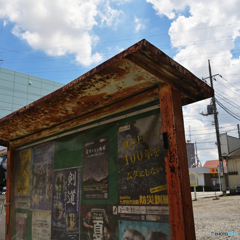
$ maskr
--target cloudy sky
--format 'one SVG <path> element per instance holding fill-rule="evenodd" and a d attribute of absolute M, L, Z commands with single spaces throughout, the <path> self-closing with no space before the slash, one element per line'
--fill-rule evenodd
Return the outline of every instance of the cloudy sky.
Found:
<path fill-rule="evenodd" d="M 224 106 L 225 110 L 218 106 L 219 115 L 220 133 L 226 132 L 233 137 L 238 137 L 237 125 L 240 118 L 240 100 L 239 96 L 240 86 L 240 69 L 239 65 L 240 45 L 239 37 L 240 33 L 240 2 L 236 0 L 202 0 L 198 1 L 184 0 L 67 0 L 7 0 L 0 0 L 0 61 L 0 67 L 6 68 L 66 84 L 99 64 L 144 38 L 188 69 L 199 78 L 205 78 L 209 76 L 208 65 L 208 58 L 211 62 L 212 74 L 218 74 L 214 83 L 217 100 Z M 217 153 L 215 131 L 213 124 L 213 116 L 201 116 L 200 112 L 206 113 L 206 109 L 211 99 L 183 107 L 185 125 L 186 139 L 197 143 L 198 156 L 202 163 L 208 160 L 218 159 Z"/>

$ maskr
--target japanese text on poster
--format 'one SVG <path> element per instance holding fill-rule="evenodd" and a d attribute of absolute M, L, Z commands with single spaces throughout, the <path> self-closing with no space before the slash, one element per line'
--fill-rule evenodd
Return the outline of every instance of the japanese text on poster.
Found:
<path fill-rule="evenodd" d="M 55 170 L 54 173 L 53 199 L 52 206 L 52 218 L 51 235 L 51 239 L 58 239 L 58 240 L 62 239 L 66 240 L 69 239 L 73 240 L 74 239 L 79 239 L 79 227 L 80 205 L 80 201 L 81 175 L 80 177 L 81 171 L 81 167 L 73 168 L 59 170 Z"/>
<path fill-rule="evenodd" d="M 117 207 L 112 205 L 90 205 L 84 204 L 86 205 L 82 205 L 81 214 L 82 223 L 81 226 L 82 226 L 81 231 L 81 239 L 84 240 L 114 240 L 118 239 L 118 226 L 117 211 Z"/>
<path fill-rule="evenodd" d="M 19 209 L 30 209 L 30 200 L 29 196 L 16 196 L 15 199 L 15 207 Z"/>
<path fill-rule="evenodd" d="M 109 159 L 108 138 L 104 137 L 84 144 L 84 151 L 83 174 L 83 199 L 108 199 L 109 165 Z"/>
<path fill-rule="evenodd" d="M 32 214 L 32 239 L 35 240 L 50 240 L 51 230 L 51 213 L 46 211 L 33 211 Z"/>
<path fill-rule="evenodd" d="M 153 205 L 168 204 L 164 156 L 163 144 L 160 137 L 161 135 L 161 126 L 158 114 L 151 116 L 134 121 L 119 127 L 118 132 L 118 158 L 119 194 L 119 204 L 128 205 Z"/>
<path fill-rule="evenodd" d="M 167 206 L 118 206 L 118 209 L 119 219 L 126 220 L 144 221 L 161 222 L 169 222 L 169 207 Z"/>

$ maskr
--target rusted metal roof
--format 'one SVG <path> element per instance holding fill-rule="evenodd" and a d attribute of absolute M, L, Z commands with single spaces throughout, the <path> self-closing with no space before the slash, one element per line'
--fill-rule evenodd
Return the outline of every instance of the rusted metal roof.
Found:
<path fill-rule="evenodd" d="M 188 104 L 200 100 L 208 98 L 213 96 L 213 89 L 208 86 L 189 71 L 176 62 L 146 40 L 142 40 L 129 48 L 96 67 L 78 78 L 54 92 L 16 111 L 0 120 L 0 143 L 8 142 L 17 140 L 19 146 L 22 139 L 37 133 L 41 138 L 73 127 L 80 124 L 85 123 L 91 119 L 99 118 L 119 111 L 126 110 L 126 104 L 128 108 L 143 104 L 158 99 L 158 88 L 165 84 L 170 84 L 179 90 L 182 96 L 182 105 Z M 71 124 L 68 124 L 71 119 Z M 30 138 L 25 141 L 30 141 Z"/>

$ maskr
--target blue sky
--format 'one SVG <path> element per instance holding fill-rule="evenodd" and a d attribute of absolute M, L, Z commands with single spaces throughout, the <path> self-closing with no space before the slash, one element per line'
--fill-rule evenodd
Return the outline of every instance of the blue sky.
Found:
<path fill-rule="evenodd" d="M 1 31 L 0 49 L 2 62 L 0 66 L 33 75 L 64 83 L 67 83 L 106 60 L 144 38 L 161 49 L 170 56 L 174 56 L 175 50 L 170 47 L 170 37 L 168 32 L 171 22 L 167 17 L 163 15 L 159 17 L 154 9 L 152 4 L 144 1 L 102 1 L 102 4 L 95 4 L 99 11 L 104 12 L 93 18 L 96 23 L 89 23 L 90 27 L 79 27 L 79 32 L 75 28 L 71 31 L 65 28 L 73 26 L 67 24 L 63 28 L 59 27 L 57 21 L 49 30 L 50 34 L 44 31 L 44 23 L 41 24 L 41 17 L 40 15 L 37 23 L 39 27 L 29 26 L 28 21 L 31 21 L 31 17 L 27 18 L 28 10 L 23 22 L 20 17 L 14 21 L 10 21 L 11 17 L 5 14 L 1 19 L 1 23 L 0 27 Z M 56 42 L 50 43 L 55 34 L 51 31 L 56 31 L 56 36 L 58 31 L 61 31 L 63 36 L 67 34 L 70 39 L 65 40 L 57 39 L 59 47 L 55 46 Z M 26 40 L 24 33 L 32 31 L 32 35 L 36 34 L 42 34 L 39 44 L 29 43 L 33 41 L 30 35 Z M 91 36 L 91 39 L 84 39 L 83 33 Z M 91 48 L 91 52 L 82 50 L 83 47 Z M 67 52 L 64 54 L 58 53 L 59 48 Z M 108 19 L 102 19 L 101 14 L 108 15 Z M 17 34 L 12 32 L 17 28 L 21 28 Z M 98 60 L 93 56 L 97 54 L 101 55 Z M 24 9 L 15 9 L 21 14 Z M 106 13 L 106 6 L 110 8 Z M 53 52 L 45 54 L 49 50 Z M 72 43 L 73 47 L 69 48 Z M 78 59 L 75 58 L 78 54 Z M 82 20 L 75 17 L 80 21 Z"/>
<path fill-rule="evenodd" d="M 240 73 L 239 61 L 240 49 L 240 17 L 239 13 L 240 3 L 236 0 L 214 0 L 210 1 L 206 0 L 195 1 L 187 0 L 99 0 L 54 0 L 50 1 L 36 0 L 0 0 L 0 61 L 0 67 L 9 69 L 44 78 L 66 84 L 123 50 L 144 38 L 188 69 L 200 78 L 208 76 L 208 59 L 211 60 L 213 74 L 220 74 L 222 78 L 218 76 L 214 82 L 217 98 L 226 108 L 236 114 L 235 119 L 218 106 L 220 127 L 220 132 L 225 132 L 237 138 L 237 124 L 240 118 L 240 107 L 239 100 L 240 83 L 239 79 Z M 197 142 L 199 159 L 203 161 L 217 159 L 217 151 L 215 143 L 215 131 L 212 125 L 213 116 L 203 117 L 200 112 L 206 112 L 206 105 L 210 103 L 210 99 L 189 105 L 183 108 L 186 133 L 186 139 L 190 139 L 190 129 L 192 142 Z"/>

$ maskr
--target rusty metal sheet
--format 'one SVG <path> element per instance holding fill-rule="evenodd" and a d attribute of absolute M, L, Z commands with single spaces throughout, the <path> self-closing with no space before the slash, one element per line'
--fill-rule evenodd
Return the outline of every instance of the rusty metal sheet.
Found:
<path fill-rule="evenodd" d="M 162 87 L 159 91 L 162 125 L 162 131 L 166 133 L 168 141 L 167 156 L 165 157 L 167 185 L 168 192 L 171 233 L 172 240 L 177 240 L 181 239 L 190 240 L 195 240 L 195 234 L 193 213 L 192 206 L 191 192 L 189 187 L 190 183 L 188 176 L 188 168 L 187 157 L 182 110 L 180 97 L 180 92 L 169 85 Z"/>
<path fill-rule="evenodd" d="M 102 119 L 109 116 L 117 113 L 122 112 L 132 107 L 140 106 L 145 104 L 151 101 L 153 102 L 159 99 L 158 89 L 154 89 L 129 98 L 112 105 L 103 108 L 71 120 L 48 129 L 46 129 L 36 134 L 33 134 L 19 139 L 14 141 L 13 143 L 14 147 L 17 147 L 27 143 L 33 142 L 43 138 L 49 137 L 52 135 L 57 134 L 57 133 L 66 131 L 75 127 L 77 127 L 87 123 L 90 123 L 98 119 Z"/>
<path fill-rule="evenodd" d="M 76 118 L 83 116 L 131 97 L 158 87 L 164 84 L 170 84 L 179 90 L 182 94 L 182 103 L 186 104 L 213 96 L 213 91 L 210 87 L 158 49 L 145 40 L 143 40 L 122 52 L 81 76 L 58 90 L 5 117 L 0 120 L 0 140 L 8 142 L 55 127 Z M 153 100 L 149 97 L 149 101 Z"/>

